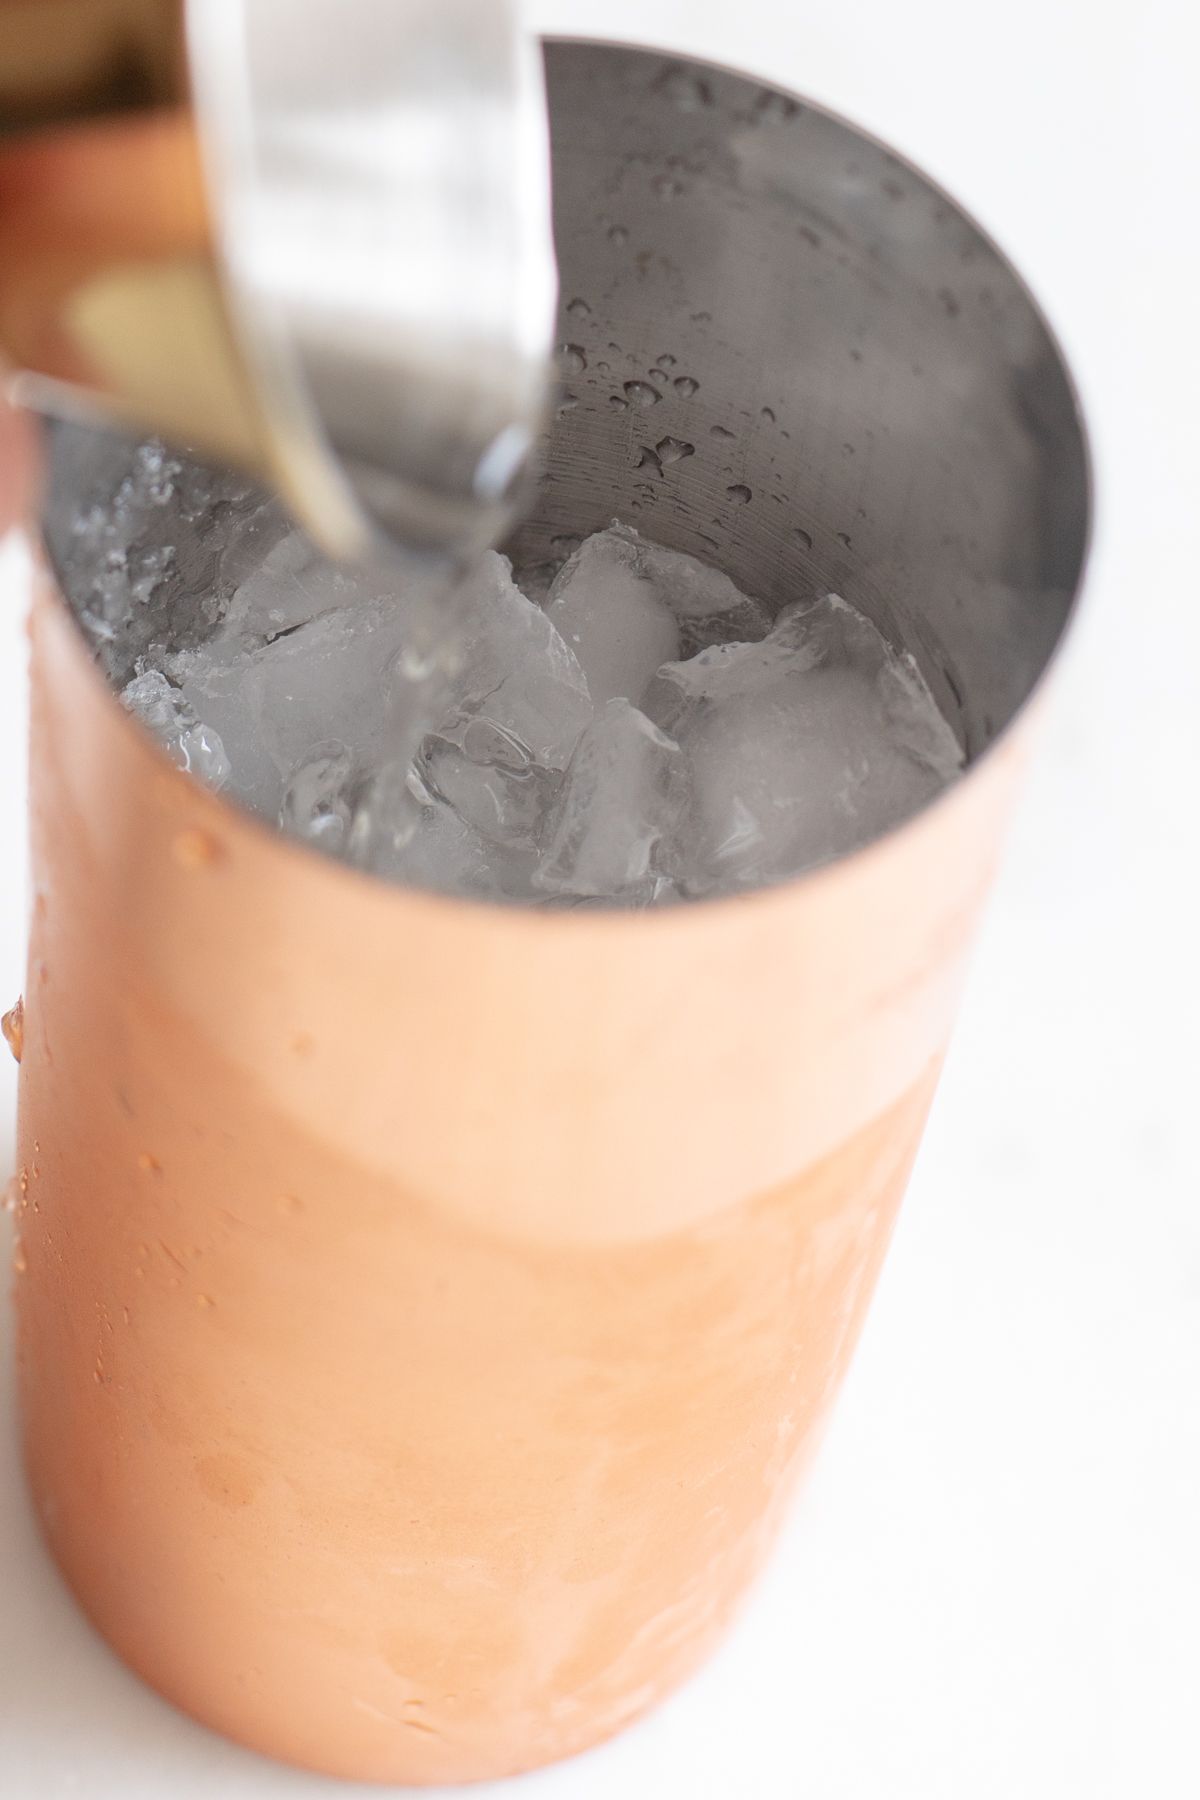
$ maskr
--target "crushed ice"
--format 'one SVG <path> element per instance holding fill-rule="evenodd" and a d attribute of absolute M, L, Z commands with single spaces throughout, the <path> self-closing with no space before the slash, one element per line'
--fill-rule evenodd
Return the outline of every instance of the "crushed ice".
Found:
<path fill-rule="evenodd" d="M 128 710 L 160 739 L 173 761 L 324 852 L 380 874 L 445 891 L 541 904 L 638 906 L 737 891 L 784 878 L 861 846 L 918 810 L 962 769 L 963 753 L 911 656 L 896 651 L 865 616 L 834 594 L 794 601 L 774 618 L 715 568 L 615 524 L 583 541 L 548 580 L 542 564 L 523 593 L 506 558 L 489 551 L 452 587 L 426 563 L 350 573 L 326 562 L 271 499 L 151 444 L 141 446 L 115 492 L 86 497 L 59 552 L 76 611 Z"/>

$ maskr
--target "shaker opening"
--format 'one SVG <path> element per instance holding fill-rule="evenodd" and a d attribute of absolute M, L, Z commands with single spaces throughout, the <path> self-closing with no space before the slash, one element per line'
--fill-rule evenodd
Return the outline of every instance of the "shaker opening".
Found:
<path fill-rule="evenodd" d="M 985 750 L 1020 710 L 1060 640 L 1078 582 L 1087 532 L 1087 455 L 1069 377 L 1037 307 L 1003 257 L 952 202 L 879 144 L 816 108 L 724 70 L 609 46 L 557 42 L 546 47 L 561 293 L 558 402 L 539 447 L 541 477 L 508 544 L 517 590 L 494 556 L 472 604 L 510 608 L 518 633 L 504 655 L 549 655 L 572 668 L 533 672 L 529 691 L 482 712 L 396 740 L 397 691 L 478 653 L 447 636 L 455 582 L 426 558 L 350 574 L 318 559 L 275 503 L 231 475 L 76 424 L 54 429 L 46 537 L 66 593 L 112 683 L 188 767 L 324 850 L 419 887 L 554 904 L 642 904 L 766 885 L 859 847 L 910 816 Z M 878 773 L 842 700 L 806 736 L 785 729 L 764 748 L 796 769 L 789 781 L 741 753 L 783 691 L 767 682 L 715 741 L 707 723 L 716 689 L 685 676 L 683 699 L 631 676 L 587 668 L 571 571 L 607 546 L 614 597 L 628 577 L 663 599 L 718 572 L 735 597 L 712 602 L 705 633 L 638 616 L 641 650 L 669 668 L 703 655 L 738 699 L 758 653 L 733 668 L 736 644 L 776 646 L 798 611 L 808 619 L 787 654 L 854 671 L 903 723 L 905 755 L 882 783 L 886 804 L 864 801 Z M 579 835 L 605 784 L 650 806 L 637 846 L 591 854 L 593 875 L 548 876 L 539 830 Z M 218 640 L 257 581 L 252 692 L 217 665 L 188 685 L 203 647 Z M 713 853 L 703 878 L 667 856 L 661 815 L 668 804 Z M 814 781 L 830 789 L 820 829 L 789 839 L 778 819 Z M 561 795 L 581 744 L 596 765 L 567 825 Z M 321 730 L 321 681 L 338 678 L 351 719 Z M 373 707 L 392 735 L 388 757 L 358 735 Z M 551 644 L 523 597 L 572 632 Z M 746 848 L 766 823 L 786 847 L 761 855 Z M 697 827 L 699 742 L 713 776 Z M 521 460 L 498 452 L 491 482 L 505 487 Z M 389 600 L 428 588 L 428 603 L 401 616 Z M 264 742 L 249 713 L 282 707 Z M 438 854 L 419 854 L 429 819 L 438 820 Z M 860 809 L 854 831 L 835 816 Z"/>

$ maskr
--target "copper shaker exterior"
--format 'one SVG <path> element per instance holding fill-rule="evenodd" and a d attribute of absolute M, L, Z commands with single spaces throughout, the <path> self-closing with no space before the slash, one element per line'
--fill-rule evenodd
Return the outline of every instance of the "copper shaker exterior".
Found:
<path fill-rule="evenodd" d="M 51 483 L 48 559 L 34 612 L 34 912 L 20 1074 L 18 1348 L 28 1477 L 47 1542 L 83 1607 L 121 1657 L 178 1706 L 259 1751 L 346 1777 L 430 1784 L 505 1775 L 584 1750 L 657 1702 L 709 1652 L 765 1556 L 851 1355 L 923 1126 L 1030 731 L 1030 702 L 1066 626 L 1085 553 L 1088 475 L 1077 408 L 1055 344 L 1016 275 L 961 211 L 906 165 L 846 125 L 750 79 L 637 50 L 555 43 L 547 53 L 569 395 L 546 446 L 546 481 L 515 546 L 527 558 L 619 514 L 666 543 L 713 557 L 747 590 L 777 603 L 818 582 L 894 619 L 965 737 L 973 766 L 937 804 L 860 853 L 767 891 L 660 911 L 537 913 L 389 887 L 306 851 L 178 774 L 114 701 L 55 587 L 54 513 L 69 514 L 72 480 Z M 643 453 L 668 434 L 693 452 L 655 474 Z"/>

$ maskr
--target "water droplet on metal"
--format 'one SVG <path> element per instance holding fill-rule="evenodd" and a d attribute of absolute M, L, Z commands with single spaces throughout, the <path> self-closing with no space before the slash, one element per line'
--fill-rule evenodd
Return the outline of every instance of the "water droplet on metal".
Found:
<path fill-rule="evenodd" d="M 212 1296 L 204 1293 L 198 1293 L 196 1297 L 197 1306 L 202 1309 L 209 1309 L 214 1308 L 216 1303 Z"/>
<path fill-rule="evenodd" d="M 673 176 L 664 173 L 654 177 L 651 183 L 652 191 L 659 200 L 669 202 L 681 197 L 686 191 L 683 183 Z"/>
<path fill-rule="evenodd" d="M 663 369 L 668 370 L 676 365 L 677 360 L 675 356 L 669 353 L 664 353 L 655 359 L 658 367 Z"/>
<path fill-rule="evenodd" d="M 220 847 L 217 841 L 208 833 L 199 829 L 188 829 L 177 834 L 172 843 L 172 853 L 175 861 L 182 867 L 189 870 L 196 870 L 213 865 L 220 857 Z"/>
<path fill-rule="evenodd" d="M 291 1217 L 298 1216 L 303 1210 L 303 1204 L 299 1197 L 293 1194 L 285 1193 L 277 1197 L 275 1204 L 276 1211 L 282 1216 Z"/>
<path fill-rule="evenodd" d="M 619 411 L 627 410 L 629 403 L 627 399 L 622 395 L 614 395 L 609 396 L 608 404 L 612 408 Z"/>
<path fill-rule="evenodd" d="M 754 119 L 761 124 L 778 124 L 788 121 L 798 113 L 799 108 L 797 103 L 784 95 L 764 89 L 757 97 L 754 108 Z"/>
<path fill-rule="evenodd" d="M 843 544 L 844 547 L 848 549 L 852 547 L 850 536 L 846 533 L 840 532 L 836 534 L 839 542 Z"/>
<path fill-rule="evenodd" d="M 752 498 L 752 490 L 744 484 L 735 484 L 728 487 L 726 491 L 730 498 L 738 504 L 747 504 Z"/>
<path fill-rule="evenodd" d="M 15 1273 L 21 1275 L 27 1273 L 28 1265 L 24 1252 L 18 1240 L 14 1246 L 12 1260 L 12 1266 Z"/>
<path fill-rule="evenodd" d="M 623 225 L 615 224 L 609 228 L 607 235 L 610 242 L 617 246 L 627 244 L 629 237 L 629 232 Z"/>
<path fill-rule="evenodd" d="M 813 548 L 813 539 L 810 533 L 806 530 L 800 527 L 796 527 L 793 534 L 806 551 L 811 551 Z"/>
<path fill-rule="evenodd" d="M 776 413 L 768 406 L 763 406 L 760 411 L 760 417 L 766 422 L 772 424 L 776 423 Z"/>
<path fill-rule="evenodd" d="M 647 410 L 659 402 L 661 397 L 655 388 L 647 382 L 632 380 L 624 383 L 624 392 L 627 399 L 635 405 Z"/>
<path fill-rule="evenodd" d="M 734 432 L 720 425 L 714 425 L 710 427 L 710 435 L 716 439 L 726 441 L 732 441 L 735 435 Z"/>
<path fill-rule="evenodd" d="M 696 112 L 712 105 L 712 92 L 707 82 L 691 70 L 679 64 L 665 68 L 653 85 L 653 91 L 661 96 L 682 112 Z"/>
<path fill-rule="evenodd" d="M 588 302 L 581 297 L 575 297 L 567 304 L 566 311 L 569 316 L 577 318 L 585 318 L 591 316 L 591 308 Z"/>
<path fill-rule="evenodd" d="M 665 437 L 656 444 L 656 452 L 662 466 L 668 466 L 694 454 L 694 444 L 672 437 Z"/>
<path fill-rule="evenodd" d="M 570 392 L 562 394 L 556 408 L 556 416 L 563 416 L 578 408 L 578 397 Z"/>
<path fill-rule="evenodd" d="M 442 1734 L 438 1727 L 430 1722 L 414 1716 L 404 1717 L 402 1722 L 406 1728 L 417 1733 L 441 1739 Z"/>
<path fill-rule="evenodd" d="M 586 370 L 587 366 L 586 355 L 582 347 L 575 344 L 568 343 L 562 346 L 559 353 L 560 365 L 566 373 L 580 373 Z"/>
<path fill-rule="evenodd" d="M 153 1154 L 144 1151 L 140 1153 L 137 1159 L 138 1168 L 144 1173 L 153 1174 L 161 1174 L 161 1164 Z"/>
<path fill-rule="evenodd" d="M 699 382 L 688 376 L 679 376 L 673 382 L 674 390 L 684 398 L 690 398 L 699 390 Z"/>
<path fill-rule="evenodd" d="M 635 465 L 635 469 L 647 469 L 658 475 L 662 474 L 662 467 L 660 459 L 656 451 L 647 447 L 642 447 L 637 461 Z"/>
<path fill-rule="evenodd" d="M 24 1003 L 22 997 L 18 997 L 15 1003 L 0 1019 L 0 1028 L 15 1060 L 19 1064 L 22 1060 L 24 1037 Z"/>
<path fill-rule="evenodd" d="M 180 1271 L 186 1275 L 187 1267 L 182 1255 L 161 1239 L 157 1241 L 160 1249 L 165 1257 Z"/>

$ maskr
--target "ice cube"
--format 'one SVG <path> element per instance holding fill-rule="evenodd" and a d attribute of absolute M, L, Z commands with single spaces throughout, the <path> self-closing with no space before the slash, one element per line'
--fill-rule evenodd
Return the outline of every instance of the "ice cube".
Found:
<path fill-rule="evenodd" d="M 436 735 L 424 741 L 417 766 L 427 786 L 482 836 L 496 843 L 531 848 L 547 807 L 559 784 L 558 776 L 527 759 L 524 767 L 512 767 L 512 760 L 473 759 L 469 751 L 473 741 L 468 733 L 466 750 Z"/>
<path fill-rule="evenodd" d="M 913 656 L 906 652 L 890 658 L 880 676 L 880 683 L 889 730 L 896 741 L 919 763 L 923 764 L 942 786 L 948 783 L 963 771 L 965 759 L 962 745 L 934 698 Z"/>
<path fill-rule="evenodd" d="M 398 648 L 396 622 L 383 609 L 368 605 L 330 611 L 274 640 L 249 659 L 248 703 L 257 716 L 265 743 L 281 772 L 293 766 L 316 743 L 333 736 L 369 761 L 381 748 L 386 715 L 387 665 Z"/>
<path fill-rule="evenodd" d="M 267 545 L 263 555 L 264 529 L 262 518 L 247 519 L 240 541 L 227 549 L 222 566 L 227 579 L 240 566 L 249 565 L 231 597 L 226 624 L 249 640 L 267 641 L 311 621 L 325 613 L 355 602 L 356 592 L 353 578 L 323 557 L 303 533 L 293 528 Z"/>
<path fill-rule="evenodd" d="M 603 536 L 623 548 L 633 567 L 653 588 L 661 603 L 669 609 L 680 631 L 680 656 L 685 658 L 714 643 L 759 641 L 766 633 L 770 622 L 762 605 L 743 594 L 723 572 L 690 555 L 648 542 L 630 528 L 615 522 Z"/>
<path fill-rule="evenodd" d="M 540 897 L 531 883 L 536 861 L 535 853 L 518 845 L 501 846 L 474 833 L 448 807 L 422 813 L 421 828 L 414 838 L 403 876 L 409 883 L 446 893 L 495 902 L 536 902 Z M 455 832 L 464 833 L 462 837 L 451 836 Z"/>
<path fill-rule="evenodd" d="M 407 764 L 444 700 L 444 681 L 433 655 L 417 657 L 416 650 L 453 631 L 448 617 L 435 629 L 426 608 L 431 596 L 424 594 L 363 596 L 282 630 L 265 641 L 242 631 L 250 612 L 241 613 L 200 647 L 164 658 L 164 665 L 195 711 L 224 736 L 240 798 L 270 818 L 278 818 L 286 779 L 326 740 L 339 740 L 364 770 L 377 769 L 391 759 Z"/>
<path fill-rule="evenodd" d="M 592 710 L 587 684 L 577 659 L 546 614 L 515 587 L 507 559 L 489 551 L 456 604 L 460 634 L 458 666 L 451 677 L 451 698 L 439 733 L 457 743 L 473 720 L 482 720 L 515 738 L 543 768 L 564 769 Z"/>
<path fill-rule="evenodd" d="M 661 871 L 656 864 L 660 841 L 673 827 L 684 798 L 684 771 L 679 746 L 625 699 L 611 699 L 581 737 L 545 831 L 543 852 L 534 877 L 535 887 L 547 894 L 597 897 L 625 903 L 648 903 L 653 899 Z"/>
<path fill-rule="evenodd" d="M 282 828 L 332 854 L 338 854 L 347 839 L 352 815 L 352 784 L 356 770 L 352 754 L 344 743 L 334 739 L 316 745 L 305 759 L 296 765 L 287 780 L 280 809 L 279 822 Z"/>
<path fill-rule="evenodd" d="M 221 789 L 230 777 L 230 765 L 220 736 L 208 725 L 200 722 L 182 694 L 159 671 L 149 670 L 137 676 L 121 691 L 122 704 L 157 737 L 174 762 L 213 788 Z"/>
<path fill-rule="evenodd" d="M 779 642 L 794 642 L 816 652 L 822 668 L 844 667 L 874 676 L 890 740 L 942 781 L 949 781 L 963 769 L 963 749 L 932 695 L 911 653 L 895 651 L 871 620 L 837 594 L 828 594 L 816 602 L 796 602 L 779 613 L 772 635 Z"/>
<path fill-rule="evenodd" d="M 230 663 L 223 654 L 214 656 L 211 646 L 206 645 L 165 655 L 162 664 L 192 712 L 219 735 L 230 764 L 230 789 L 243 804 L 273 820 L 279 817 L 283 788 L 283 773 L 266 749 L 258 717 L 250 705 L 250 688 L 245 657 Z M 303 757 L 303 751 L 288 763 L 288 770 Z"/>
<path fill-rule="evenodd" d="M 788 607 L 769 630 L 766 612 L 715 568 L 615 525 L 580 544 L 564 535 L 550 541 L 570 561 L 532 569 L 544 609 L 517 591 L 506 559 L 488 551 L 460 580 L 420 556 L 347 571 L 334 566 L 297 531 L 279 502 L 237 477 L 190 463 L 154 442 L 120 455 L 98 481 L 89 452 L 70 491 L 83 504 L 58 510 L 54 553 L 101 662 L 126 702 L 178 762 L 306 840 L 381 875 L 454 893 L 565 906 L 648 904 L 773 881 L 858 846 L 915 811 L 962 768 L 962 752 L 911 657 L 893 651 L 870 621 L 835 596 Z"/>
<path fill-rule="evenodd" d="M 216 506 L 219 537 L 217 568 L 217 589 L 225 605 L 224 612 L 237 612 L 237 595 L 270 558 L 277 545 L 294 537 L 306 542 L 279 500 L 256 489 L 242 493 L 234 492 Z"/>
<path fill-rule="evenodd" d="M 279 818 L 286 780 L 320 743 L 336 737 L 353 750 L 361 748 L 361 732 L 379 706 L 379 673 L 365 644 L 357 641 L 352 620 L 335 613 L 249 651 L 233 639 L 218 637 L 207 644 L 165 659 L 165 666 L 196 712 L 216 727 L 225 741 L 240 799 L 269 818 Z"/>
<path fill-rule="evenodd" d="M 349 835 L 347 854 L 360 868 L 421 888 L 485 899 L 530 898 L 534 853 L 528 846 L 497 844 L 475 828 L 424 781 L 419 765 L 403 768 L 395 762 L 380 770 L 362 789 Z"/>
<path fill-rule="evenodd" d="M 408 884 L 445 893 L 492 901 L 530 901 L 537 897 L 531 883 L 536 853 L 518 844 L 501 845 L 477 832 L 452 808 L 437 800 L 421 809 L 416 830 L 404 852 L 398 875 Z"/>
<path fill-rule="evenodd" d="M 637 544 L 623 531 L 612 529 L 590 536 L 569 559 L 552 583 L 546 607 L 547 615 L 577 656 L 594 706 L 601 707 L 611 698 L 622 697 L 636 704 L 657 669 L 681 654 L 681 636 L 675 617 L 639 565 Z"/>
<path fill-rule="evenodd" d="M 476 895 L 489 893 L 493 885 L 489 867 L 488 846 L 483 838 L 449 806 L 435 799 L 420 807 L 415 816 L 413 832 L 390 871 L 406 883 L 440 892 Z"/>
<path fill-rule="evenodd" d="M 113 471 L 96 480 L 85 463 L 83 499 L 69 516 L 69 524 L 51 527 L 55 552 L 67 574 L 81 620 L 96 644 L 104 667 L 120 688 L 156 659 L 155 648 L 175 650 L 201 642 L 219 619 L 228 590 L 221 577 L 224 553 L 248 521 L 278 506 L 240 476 L 183 460 L 154 440 L 138 446 L 131 458 L 114 459 Z"/>
<path fill-rule="evenodd" d="M 678 739 L 691 776 L 690 803 L 663 864 L 691 896 L 780 879 L 859 847 L 919 809 L 962 763 L 961 752 L 912 662 L 898 657 L 872 623 L 835 595 L 788 608 L 762 643 L 722 645 L 662 670 L 645 698 L 648 714 Z"/>

